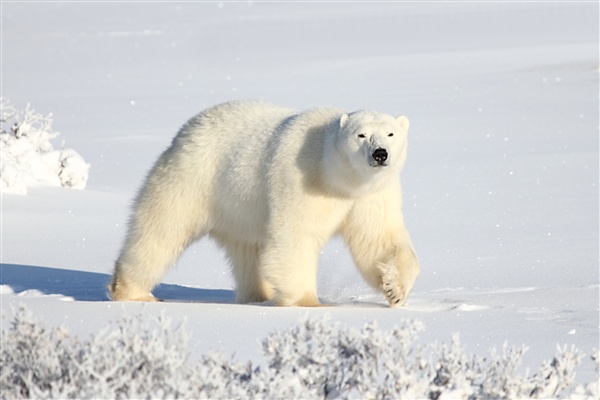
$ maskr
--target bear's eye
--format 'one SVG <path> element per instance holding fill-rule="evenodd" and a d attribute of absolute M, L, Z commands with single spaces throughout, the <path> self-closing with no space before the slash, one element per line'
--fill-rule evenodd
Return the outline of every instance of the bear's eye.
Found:
<path fill-rule="evenodd" d="M 393 133 L 389 133 L 388 136 L 389 137 L 391 137 L 395 135 Z"/>
<path fill-rule="evenodd" d="M 361 133 L 357 135 L 359 136 L 357 137 L 361 138 L 365 138 L 367 136 L 363 133 Z"/>

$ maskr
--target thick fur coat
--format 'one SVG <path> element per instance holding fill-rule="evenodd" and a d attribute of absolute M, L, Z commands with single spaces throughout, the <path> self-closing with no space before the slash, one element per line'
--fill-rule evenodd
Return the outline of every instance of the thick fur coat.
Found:
<path fill-rule="evenodd" d="M 208 234 L 225 250 L 230 260 L 236 285 L 237 301 L 241 303 L 271 300 L 281 306 L 317 306 L 317 265 L 321 248 L 334 234 L 342 235 L 362 276 L 372 286 L 382 291 L 391 306 L 403 305 L 419 273 L 419 265 L 403 220 L 400 172 L 406 159 L 408 119 L 370 111 L 360 111 L 348 114 L 338 109 L 321 108 L 300 112 L 259 102 L 243 101 L 222 104 L 201 112 L 186 123 L 151 170 L 135 201 L 126 239 L 116 264 L 113 280 L 109 287 L 113 300 L 156 301 L 151 291 L 160 281 L 165 272 L 192 242 Z"/>

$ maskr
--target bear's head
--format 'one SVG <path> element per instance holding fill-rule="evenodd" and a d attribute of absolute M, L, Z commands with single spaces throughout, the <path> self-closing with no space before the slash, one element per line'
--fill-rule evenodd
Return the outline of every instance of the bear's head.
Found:
<path fill-rule="evenodd" d="M 351 165 L 359 174 L 369 176 L 390 170 L 399 171 L 404 164 L 406 158 L 407 136 L 409 121 L 404 115 L 396 118 L 389 115 L 367 110 L 363 110 L 340 116 L 337 146 L 339 150 L 346 154 Z"/>

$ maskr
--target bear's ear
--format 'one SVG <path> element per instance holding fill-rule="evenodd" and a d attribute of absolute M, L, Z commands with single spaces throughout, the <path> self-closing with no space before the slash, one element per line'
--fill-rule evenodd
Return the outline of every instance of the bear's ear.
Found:
<path fill-rule="evenodd" d="M 348 120 L 349 116 L 347 114 L 343 114 L 340 119 L 340 128 L 343 128 L 346 123 Z"/>
<path fill-rule="evenodd" d="M 409 126 L 409 121 L 407 117 L 405 116 L 399 116 L 396 120 L 400 125 L 404 131 L 404 132 L 408 132 Z"/>

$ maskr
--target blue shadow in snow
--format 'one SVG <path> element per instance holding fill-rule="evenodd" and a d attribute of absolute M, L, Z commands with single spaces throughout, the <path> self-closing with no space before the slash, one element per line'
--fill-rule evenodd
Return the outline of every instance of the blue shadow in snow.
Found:
<path fill-rule="evenodd" d="M 107 286 L 111 278 L 110 274 L 36 266 L 9 264 L 0 264 L 0 285 L 7 285 L 16 293 L 28 290 L 35 290 L 48 295 L 56 294 L 71 297 L 78 301 L 108 301 Z M 235 294 L 234 290 L 192 288 L 170 284 L 161 284 L 152 292 L 159 298 L 169 302 L 218 303 L 224 304 L 235 303 Z"/>

